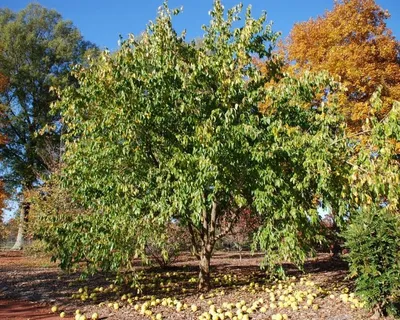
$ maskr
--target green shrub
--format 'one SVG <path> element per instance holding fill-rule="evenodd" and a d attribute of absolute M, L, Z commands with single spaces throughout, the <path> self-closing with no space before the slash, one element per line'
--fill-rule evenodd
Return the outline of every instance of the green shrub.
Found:
<path fill-rule="evenodd" d="M 346 244 L 350 251 L 348 258 L 350 270 L 350 276 L 355 278 L 356 290 L 362 299 L 371 307 L 378 307 L 382 314 L 388 314 L 399 315 L 400 290 L 400 215 L 392 213 L 385 209 L 377 207 L 365 212 L 360 212 L 354 219 L 344 234 L 346 240 Z"/>

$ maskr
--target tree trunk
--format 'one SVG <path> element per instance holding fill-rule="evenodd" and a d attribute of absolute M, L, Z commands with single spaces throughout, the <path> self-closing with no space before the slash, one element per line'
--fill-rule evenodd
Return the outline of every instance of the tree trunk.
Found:
<path fill-rule="evenodd" d="M 199 275 L 199 291 L 201 291 L 205 292 L 210 290 L 211 286 L 210 279 L 211 281 L 210 274 L 210 265 L 212 252 L 212 248 L 210 244 L 204 247 L 206 248 L 202 248 L 200 256 L 199 266 L 200 270 Z"/>
<path fill-rule="evenodd" d="M 24 210 L 20 210 L 20 219 L 18 228 L 18 232 L 16 241 L 14 245 L 11 250 L 22 250 L 24 245 L 24 227 L 25 221 Z"/>
<path fill-rule="evenodd" d="M 211 287 L 210 266 L 211 259 L 213 250 L 216 242 L 231 230 L 231 226 L 221 232 L 222 233 L 217 234 L 217 224 L 220 213 L 217 202 L 213 200 L 211 211 L 203 210 L 201 218 L 201 225 L 197 225 L 197 226 L 190 222 L 188 224 L 189 232 L 191 236 L 192 248 L 194 253 L 199 261 L 199 281 L 198 290 L 204 292 L 209 291 Z M 206 196 L 204 196 L 205 200 Z"/>
<path fill-rule="evenodd" d="M 18 230 L 17 238 L 15 243 L 11 250 L 22 250 L 24 246 L 24 236 L 25 226 L 28 220 L 28 216 L 30 207 L 30 204 L 26 202 L 22 202 L 22 207 L 20 211 L 20 220 Z"/>

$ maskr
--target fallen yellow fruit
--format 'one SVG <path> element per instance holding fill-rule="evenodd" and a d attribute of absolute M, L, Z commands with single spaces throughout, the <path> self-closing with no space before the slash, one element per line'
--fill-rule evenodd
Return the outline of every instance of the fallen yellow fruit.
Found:
<path fill-rule="evenodd" d="M 283 316 L 282 315 L 278 313 L 279 314 L 273 314 L 271 317 L 272 320 L 283 320 Z"/>

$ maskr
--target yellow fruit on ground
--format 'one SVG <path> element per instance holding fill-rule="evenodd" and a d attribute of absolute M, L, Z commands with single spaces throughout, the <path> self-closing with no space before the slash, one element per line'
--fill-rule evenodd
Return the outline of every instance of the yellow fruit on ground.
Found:
<path fill-rule="evenodd" d="M 99 317 L 98 312 L 97 314 L 96 312 L 92 314 L 91 318 L 92 320 L 96 320 L 100 318 Z"/>
<path fill-rule="evenodd" d="M 199 309 L 198 308 L 197 306 L 193 304 L 192 306 L 191 304 L 191 309 L 194 313 L 195 312 Z"/>
<path fill-rule="evenodd" d="M 60 318 L 64 318 L 66 314 L 64 313 L 66 312 L 61 312 L 60 314 Z"/>
<path fill-rule="evenodd" d="M 114 309 L 117 310 L 119 309 L 119 304 L 118 303 L 114 303 L 113 306 Z"/>
<path fill-rule="evenodd" d="M 57 306 L 53 306 L 51 309 L 52 312 L 54 313 L 58 311 L 58 307 Z"/>
<path fill-rule="evenodd" d="M 155 318 L 158 320 L 161 320 L 162 319 L 162 315 L 159 313 L 158 313 Z"/>
<path fill-rule="evenodd" d="M 279 314 L 273 314 L 271 317 L 272 320 L 283 320 L 283 319 L 282 315 L 278 313 Z"/>

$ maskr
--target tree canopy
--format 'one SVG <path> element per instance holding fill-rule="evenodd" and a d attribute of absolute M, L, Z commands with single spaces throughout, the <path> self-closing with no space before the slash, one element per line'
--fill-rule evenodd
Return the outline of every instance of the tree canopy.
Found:
<path fill-rule="evenodd" d="M 284 47 L 289 61 L 295 61 L 295 69 L 319 71 L 325 70 L 336 76 L 348 89 L 341 104 L 341 111 L 345 116 L 351 130 L 359 131 L 365 119 L 370 116 L 372 111 L 376 111 L 381 118 L 386 115 L 394 100 L 400 100 L 400 65 L 399 61 L 400 51 L 399 44 L 385 24 L 385 20 L 389 17 L 389 13 L 376 4 L 374 0 L 344 0 L 336 2 L 332 11 L 327 11 L 323 16 L 301 23 L 295 24 Z M 381 87 L 382 110 L 371 110 L 369 101 L 375 91 Z"/>
<path fill-rule="evenodd" d="M 342 161 L 345 150 L 343 127 L 336 115 L 333 97 L 339 86 L 327 76 L 307 74 L 298 79 L 286 76 L 276 86 L 266 89 L 265 82 L 270 81 L 274 71 L 265 76 L 253 62 L 254 56 L 269 59 L 277 36 L 266 22 L 266 15 L 254 20 L 248 8 L 242 27 L 234 27 L 234 23 L 240 19 L 241 5 L 225 11 L 220 1 L 215 1 L 209 25 L 205 27 L 202 46 L 187 42 L 173 30 L 172 16 L 179 11 L 162 6 L 155 22 L 150 24 L 140 37 L 131 36 L 116 53 L 103 52 L 100 58 L 86 66 L 77 66 L 74 71 L 79 85 L 61 90 L 56 110 L 61 112 L 66 128 L 64 135 L 65 146 L 63 180 L 73 193 L 75 200 L 89 210 L 85 214 L 69 215 L 68 224 L 53 215 L 42 217 L 52 221 L 56 242 L 60 243 L 56 256 L 66 268 L 82 260 L 93 262 L 91 267 L 114 269 L 128 266 L 134 256 L 143 255 L 147 238 L 160 236 L 171 221 L 187 227 L 191 235 L 193 250 L 200 262 L 200 289 L 208 289 L 210 285 L 210 260 L 216 241 L 227 234 L 243 213 L 257 215 L 262 222 L 253 243 L 266 253 L 266 264 L 273 265 L 278 259 L 285 258 L 301 264 L 311 242 L 318 241 L 319 223 L 317 208 L 320 201 L 339 208 L 347 168 Z M 275 112 L 267 115 L 259 113 L 258 107 L 267 98 Z M 323 92 L 327 97 L 326 102 L 315 100 Z M 303 109 L 304 104 L 310 104 L 313 108 Z"/>
<path fill-rule="evenodd" d="M 58 115 L 49 115 L 50 105 L 57 97 L 50 91 L 51 86 L 68 84 L 70 64 L 80 62 L 85 50 L 93 45 L 83 41 L 80 33 L 69 21 L 65 21 L 56 11 L 46 9 L 37 4 L 31 4 L 25 9 L 15 13 L 8 9 L 0 9 L 0 41 L 1 45 L 0 58 L 0 73 L 8 79 L 8 85 L 0 95 L 1 102 L 5 109 L 3 121 L 0 132 L 7 136 L 8 142 L 0 150 L 4 163 L 10 174 L 9 180 L 13 180 L 17 184 L 31 187 L 36 181 L 38 172 L 42 172 L 46 165 L 39 153 L 45 149 L 48 143 L 55 143 L 58 139 L 57 134 L 52 133 L 38 134 L 46 125 L 54 125 L 59 119 Z"/>
<path fill-rule="evenodd" d="M 2 163 L 2 168 L 8 187 L 31 189 L 38 181 L 39 176 L 47 169 L 46 163 L 49 157 L 54 157 L 59 146 L 59 140 L 61 127 L 59 114 L 49 114 L 50 104 L 55 101 L 56 95 L 50 91 L 52 86 L 65 86 L 71 83 L 72 79 L 69 74 L 71 64 L 81 62 L 86 51 L 95 46 L 83 40 L 79 30 L 69 21 L 63 20 L 60 14 L 53 10 L 49 10 L 37 4 L 30 4 L 28 7 L 16 13 L 8 9 L 0 9 L 0 72 L 7 80 L 7 85 L 0 94 L 0 101 L 4 113 L 0 125 L 0 135 L 7 136 L 7 143 L 0 146 L 0 155 Z"/>

